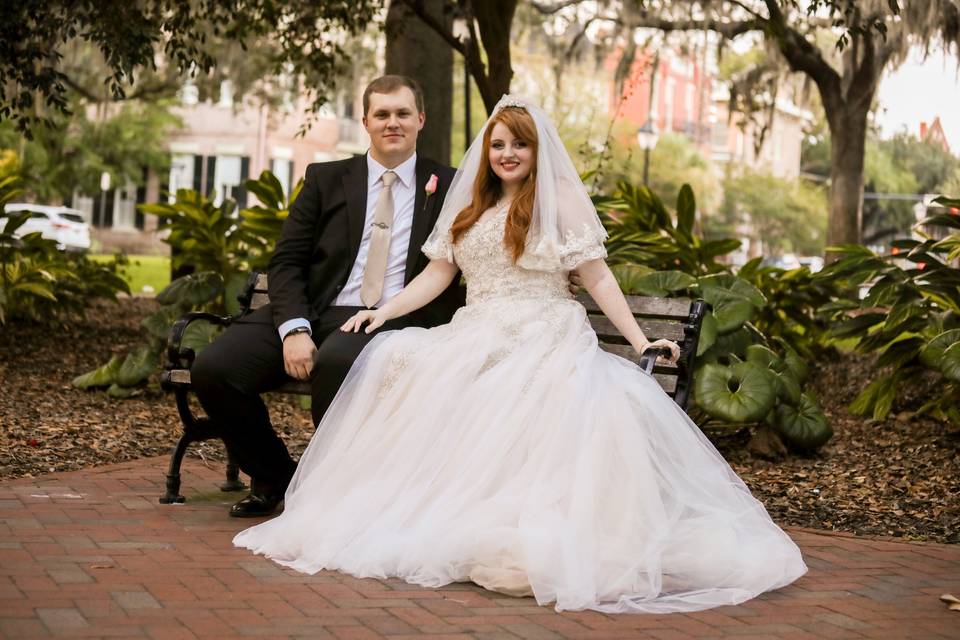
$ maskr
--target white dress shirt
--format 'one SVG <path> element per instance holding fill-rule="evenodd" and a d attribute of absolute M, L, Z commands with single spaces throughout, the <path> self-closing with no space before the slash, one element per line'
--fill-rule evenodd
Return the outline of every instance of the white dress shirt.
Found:
<path fill-rule="evenodd" d="M 393 169 L 397 176 L 391 188 L 394 202 L 394 219 L 382 296 L 376 307 L 383 305 L 403 288 L 414 212 L 416 191 L 416 152 L 410 158 Z M 383 187 L 382 176 L 388 169 L 372 158 L 368 151 L 367 158 L 368 173 L 366 210 L 362 237 L 358 253 L 345 285 L 331 305 L 364 307 L 360 297 L 360 291 L 370 243 L 375 206 Z M 294 328 L 303 326 L 310 329 L 310 322 L 304 318 L 294 318 L 283 323 L 279 328 L 281 339 Z"/>

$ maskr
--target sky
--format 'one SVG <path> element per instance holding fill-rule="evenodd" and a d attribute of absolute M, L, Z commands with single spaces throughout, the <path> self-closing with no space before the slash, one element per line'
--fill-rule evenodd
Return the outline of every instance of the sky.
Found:
<path fill-rule="evenodd" d="M 960 156 L 960 75 L 957 68 L 958 58 L 940 51 L 932 53 L 925 61 L 916 53 L 896 70 L 889 72 L 881 81 L 878 97 L 880 108 L 877 117 L 885 138 L 905 127 L 912 134 L 919 135 L 919 123 L 924 120 L 929 124 L 935 117 L 939 116 L 952 153 Z"/>

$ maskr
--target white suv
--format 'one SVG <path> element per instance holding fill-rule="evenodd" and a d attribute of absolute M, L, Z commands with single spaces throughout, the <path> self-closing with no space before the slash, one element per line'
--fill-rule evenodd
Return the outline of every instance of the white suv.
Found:
<path fill-rule="evenodd" d="M 14 232 L 19 237 L 37 231 L 41 232 L 43 238 L 55 240 L 59 249 L 70 251 L 86 251 L 91 247 L 90 228 L 80 211 L 62 206 L 50 206 L 22 203 L 9 203 L 5 206 L 5 210 L 8 214 L 22 211 L 29 211 L 35 214 Z"/>

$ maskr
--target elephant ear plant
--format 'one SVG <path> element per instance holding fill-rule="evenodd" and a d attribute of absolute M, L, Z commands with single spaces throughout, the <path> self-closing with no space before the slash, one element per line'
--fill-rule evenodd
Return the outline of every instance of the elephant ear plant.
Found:
<path fill-rule="evenodd" d="M 853 342 L 858 352 L 877 354 L 877 376 L 851 404 L 852 412 L 881 420 L 891 413 L 903 382 L 922 376 L 934 377 L 938 393 L 917 411 L 960 426 L 960 229 L 960 199 L 939 198 L 934 201 L 950 212 L 934 215 L 918 223 L 914 230 L 919 238 L 894 241 L 890 254 L 877 254 L 864 247 L 852 245 L 833 248 L 840 258 L 818 275 L 853 290 L 861 291 L 863 296 L 852 295 L 824 307 L 836 324 L 832 332 L 835 337 Z M 927 234 L 932 229 L 939 230 L 940 239 Z"/>
<path fill-rule="evenodd" d="M 704 240 L 694 233 L 695 198 L 686 184 L 678 195 L 676 216 L 670 214 L 657 197 L 645 188 L 621 184 L 613 198 L 596 199 L 610 237 L 607 247 L 612 268 L 625 293 L 654 296 L 703 298 L 712 308 L 703 321 L 695 373 L 692 415 L 699 425 L 724 428 L 754 427 L 751 449 L 770 458 L 780 456 L 787 450 L 807 454 L 815 451 L 832 437 L 832 430 L 815 398 L 804 390 L 808 368 L 794 344 L 800 342 L 797 337 L 814 333 L 803 326 L 813 322 L 812 306 L 799 303 L 785 314 L 770 309 L 770 300 L 751 278 L 769 287 L 780 301 L 787 286 L 781 280 L 809 280 L 809 271 L 760 270 L 758 261 L 748 264 L 742 277 L 716 259 L 738 248 L 737 239 Z M 819 301 L 822 293 L 808 296 Z"/>
<path fill-rule="evenodd" d="M 302 180 L 287 199 L 279 180 L 266 170 L 257 180 L 248 180 L 244 185 L 261 203 L 235 214 L 236 203 L 226 199 L 219 207 L 196 191 L 178 190 L 175 202 L 140 206 L 144 212 L 160 217 L 160 228 L 171 231 L 165 241 L 175 249 L 174 268 L 191 265 L 196 272 L 176 279 L 157 295 L 160 310 L 143 320 L 141 324 L 147 340 L 124 357 L 116 356 L 103 366 L 74 379 L 73 386 L 85 389 L 106 387 L 109 396 L 126 397 L 137 393 L 149 377 L 160 368 L 170 328 L 179 317 L 189 311 L 207 311 L 220 315 L 236 313 L 240 309 L 236 300 L 251 270 L 262 270 L 266 268 L 290 206 L 302 186 Z M 190 324 L 181 344 L 197 353 L 217 336 L 219 328 L 208 322 L 198 321 Z"/>
<path fill-rule="evenodd" d="M 71 385 L 81 389 L 106 388 L 108 396 L 120 398 L 129 397 L 137 393 L 149 376 L 159 369 L 166 346 L 167 336 L 174 321 L 188 311 L 209 308 L 222 298 L 225 289 L 223 279 L 219 274 L 210 271 L 184 276 L 173 281 L 158 294 L 156 299 L 162 305 L 161 309 L 143 320 L 140 324 L 146 335 L 146 342 L 135 348 L 125 356 L 114 355 L 110 361 L 98 368 L 74 378 Z M 216 336 L 218 328 L 207 322 L 192 322 L 186 331 L 182 344 L 198 352 Z"/>

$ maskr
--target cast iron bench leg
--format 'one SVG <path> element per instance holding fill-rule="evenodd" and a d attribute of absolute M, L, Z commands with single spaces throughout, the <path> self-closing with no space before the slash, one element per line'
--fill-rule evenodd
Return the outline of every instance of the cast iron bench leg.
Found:
<path fill-rule="evenodd" d="M 158 501 L 163 504 L 176 504 L 185 502 L 185 497 L 179 494 L 181 484 L 180 469 L 183 458 L 189 445 L 193 440 L 188 434 L 184 434 L 179 440 L 174 448 L 166 477 L 166 493 Z"/>

